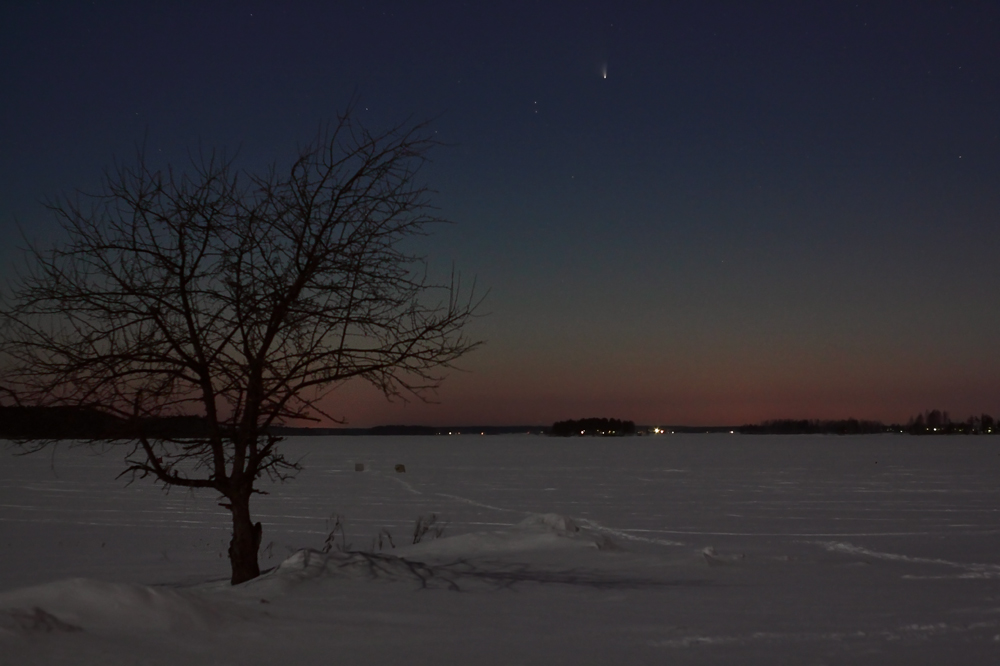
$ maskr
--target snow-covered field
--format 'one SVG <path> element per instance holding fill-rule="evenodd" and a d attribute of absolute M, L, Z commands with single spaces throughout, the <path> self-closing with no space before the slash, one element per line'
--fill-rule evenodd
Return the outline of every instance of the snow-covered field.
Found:
<path fill-rule="evenodd" d="M 96 457 L 81 448 L 19 458 L 0 452 L 0 658 L 2 664 L 775 664 L 1000 664 L 1000 438 L 685 436 L 601 440 L 463 436 L 416 438 L 300 438 L 285 443 L 306 465 L 296 481 L 272 487 L 252 505 L 264 526 L 262 565 L 272 571 L 236 589 L 227 585 L 228 515 L 212 494 L 164 493 L 145 481 L 126 487 L 114 478 L 122 467 L 119 452 Z M 433 515 L 447 524 L 442 537 L 411 545 L 415 520 Z M 339 518 L 345 533 L 336 540 L 345 550 L 320 551 Z"/>

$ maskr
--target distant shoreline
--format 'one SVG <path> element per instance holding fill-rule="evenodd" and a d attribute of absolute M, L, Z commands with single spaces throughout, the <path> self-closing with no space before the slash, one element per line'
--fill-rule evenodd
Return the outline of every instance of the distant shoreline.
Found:
<path fill-rule="evenodd" d="M 107 440 L 131 439 L 139 431 L 152 438 L 175 439 L 201 438 L 207 435 L 206 423 L 198 416 L 180 416 L 145 420 L 136 425 L 91 408 L 0 406 L 0 438 L 11 440 L 64 440 L 68 439 Z M 1000 431 L 992 417 L 985 415 L 962 422 L 952 422 L 945 413 L 936 410 L 915 418 L 905 425 L 853 419 L 833 420 L 772 420 L 754 424 L 717 426 L 661 425 L 636 425 L 626 421 L 630 428 L 625 433 L 586 428 L 586 436 L 656 436 L 674 434 L 814 435 L 910 434 L 915 435 L 996 435 Z M 281 437 L 344 436 L 398 436 L 509 435 L 520 434 L 583 437 L 583 432 L 561 430 L 554 426 L 586 423 L 585 419 L 554 424 L 435 426 L 394 424 L 362 428 L 346 427 L 307 427 L 275 426 L 269 429 L 271 434 Z"/>
<path fill-rule="evenodd" d="M 281 436 L 437 436 L 462 435 L 547 434 L 550 427 L 542 425 L 500 426 L 432 426 L 410 425 L 386 425 L 364 428 L 336 427 L 332 428 L 324 427 L 317 428 L 277 426 L 270 429 L 271 434 Z"/>

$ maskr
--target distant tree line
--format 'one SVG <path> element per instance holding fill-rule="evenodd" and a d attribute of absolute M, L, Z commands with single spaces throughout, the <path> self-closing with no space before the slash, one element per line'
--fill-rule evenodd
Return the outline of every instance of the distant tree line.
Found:
<path fill-rule="evenodd" d="M 0 407 L 0 439 L 19 440 L 111 440 L 135 438 L 136 434 L 173 440 L 203 437 L 208 430 L 205 420 L 198 416 L 124 419 L 93 408 L 67 406 L 47 407 L 14 405 Z M 831 434 L 848 435 L 890 433 L 907 433 L 915 435 L 1000 434 L 1000 423 L 990 415 L 985 413 L 959 421 L 952 420 L 947 411 L 934 409 L 924 411 L 909 419 L 906 424 L 885 424 L 879 421 L 853 419 L 831 420 L 776 419 L 740 426 L 735 430 L 742 434 Z M 541 426 L 495 426 L 443 427 L 394 425 L 369 428 L 342 428 L 318 429 L 273 427 L 273 434 L 277 436 L 328 435 L 441 435 L 452 433 L 504 434 L 543 431 Z M 636 425 L 631 421 L 603 417 L 555 422 L 547 433 L 554 436 L 620 436 L 636 434 Z M 673 432 L 728 432 L 730 427 L 706 428 L 671 426 Z"/>
<path fill-rule="evenodd" d="M 208 429 L 204 419 L 197 416 L 154 417 L 135 419 L 124 419 L 93 408 L 72 406 L 0 406 L 0 438 L 14 440 L 63 440 L 68 439 L 91 440 L 112 440 L 133 438 L 139 435 L 168 439 L 182 439 L 204 436 Z"/>
<path fill-rule="evenodd" d="M 202 437 L 209 431 L 204 418 L 197 416 L 182 416 L 126 420 L 94 408 L 67 406 L 44 407 L 36 406 L 0 406 L 0 439 L 17 440 L 110 440 L 129 439 L 141 432 L 146 436 L 175 440 Z M 366 428 L 303 428 L 276 426 L 269 429 L 270 433 L 278 437 L 319 435 L 324 436 L 346 435 L 351 436 L 373 435 L 414 436 L 428 436 L 458 434 L 479 434 L 490 435 L 546 432 L 547 427 L 538 425 L 502 426 L 454 426 L 450 427 L 432 426 L 389 425 Z"/>
<path fill-rule="evenodd" d="M 909 433 L 915 435 L 938 434 L 1000 434 L 1000 424 L 990 415 L 971 416 L 963 421 L 952 421 L 947 411 L 934 409 L 923 412 L 909 419 L 907 424 L 885 424 L 879 421 L 853 419 L 833 420 L 802 420 L 788 419 L 770 420 L 759 423 L 740 426 L 738 432 L 745 434 L 833 434 L 846 435 L 892 433 Z"/>
<path fill-rule="evenodd" d="M 997 422 L 991 415 L 984 413 L 979 416 L 971 416 L 963 421 L 952 421 L 947 411 L 933 409 L 919 414 L 909 420 L 905 430 L 915 435 L 934 434 L 997 434 L 1000 427 Z"/>
<path fill-rule="evenodd" d="M 448 426 L 387 425 L 364 428 L 319 428 L 279 426 L 270 428 L 270 432 L 278 436 L 286 437 L 295 436 L 412 436 L 473 435 L 538 434 L 547 432 L 547 426 L 535 425 L 491 426 L 478 425 Z"/>
<path fill-rule="evenodd" d="M 899 432 L 899 427 L 888 426 L 878 421 L 860 420 L 851 418 L 840 420 L 800 420 L 788 419 L 770 420 L 755 424 L 742 425 L 738 430 L 741 434 L 834 434 L 845 435 L 872 434 L 890 432 Z"/>
<path fill-rule="evenodd" d="M 551 436 L 617 436 L 634 435 L 636 430 L 634 421 L 603 418 L 583 418 L 585 419 L 561 421 L 554 423 L 550 431 Z"/>

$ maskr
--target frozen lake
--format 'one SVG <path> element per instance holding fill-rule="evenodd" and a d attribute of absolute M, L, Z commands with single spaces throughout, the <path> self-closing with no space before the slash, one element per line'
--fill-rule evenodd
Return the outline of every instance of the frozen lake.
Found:
<path fill-rule="evenodd" d="M 228 514 L 210 493 L 162 492 L 146 481 L 124 487 L 119 452 L 97 457 L 80 448 L 16 458 L 4 451 L 0 472 L 0 663 L 133 663 L 138 651 L 150 664 L 194 659 L 196 663 L 329 663 L 523 663 L 998 663 L 1000 657 L 1000 439 L 987 437 L 673 435 L 619 439 L 554 439 L 536 436 L 297 438 L 284 444 L 306 467 L 292 483 L 268 486 L 252 507 L 264 527 L 262 567 L 275 567 L 301 548 L 320 548 L 339 516 L 350 548 L 368 550 L 383 529 L 398 547 L 410 542 L 416 517 L 435 514 L 447 525 L 442 539 L 392 551 L 383 537 L 383 551 L 428 564 L 440 585 L 425 590 L 417 577 L 387 573 L 376 580 L 295 560 L 260 583 L 238 592 L 216 582 L 227 577 Z M 25 630 L 24 610 L 38 607 L 77 631 Z M 138 616 L 155 605 L 158 621 L 147 626 L 115 620 L 114 611 Z M 569 523 L 539 518 L 539 513 L 568 517 Z M 120 584 L 111 593 L 94 581 Z M 155 595 L 181 594 L 167 604 Z"/>

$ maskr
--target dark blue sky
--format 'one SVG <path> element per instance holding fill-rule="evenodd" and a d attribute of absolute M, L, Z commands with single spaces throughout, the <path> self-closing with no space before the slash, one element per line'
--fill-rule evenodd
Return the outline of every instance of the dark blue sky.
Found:
<path fill-rule="evenodd" d="M 45 238 L 53 225 L 38 200 L 67 190 L 97 186 L 103 168 L 144 140 L 150 153 L 181 165 L 200 144 L 236 148 L 248 168 L 285 160 L 356 95 L 360 119 L 376 128 L 408 118 L 431 119 L 444 143 L 425 173 L 444 215 L 458 224 L 440 229 L 424 248 L 437 270 L 456 266 L 492 290 L 475 334 L 488 340 L 445 384 L 434 405 L 388 405 L 362 386 L 346 385 L 330 407 L 356 425 L 384 423 L 517 423 L 606 414 L 648 423 L 730 423 L 784 417 L 900 419 L 934 405 L 958 415 L 1000 411 L 1000 267 L 1000 4 L 983 2 L 733 2 L 289 3 L 174 3 L 153 10 L 140 3 L 7 3 L 0 11 L 0 254 L 8 264 L 17 259 L 15 219 L 33 236 Z"/>

